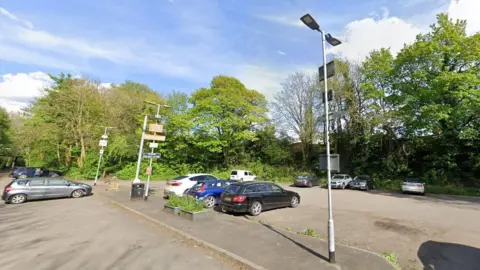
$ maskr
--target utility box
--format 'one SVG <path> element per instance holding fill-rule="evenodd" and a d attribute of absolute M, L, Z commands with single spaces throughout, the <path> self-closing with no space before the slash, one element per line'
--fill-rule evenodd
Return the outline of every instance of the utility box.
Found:
<path fill-rule="evenodd" d="M 340 170 L 340 155 L 338 154 L 330 154 L 330 170 L 335 172 L 339 172 Z M 327 164 L 327 155 L 325 154 L 320 154 L 319 156 L 319 160 L 320 170 L 328 171 Z"/>
<path fill-rule="evenodd" d="M 131 185 L 133 186 L 132 187 L 130 195 L 130 199 L 142 199 L 145 191 L 145 184 L 143 183 L 135 183 Z"/>

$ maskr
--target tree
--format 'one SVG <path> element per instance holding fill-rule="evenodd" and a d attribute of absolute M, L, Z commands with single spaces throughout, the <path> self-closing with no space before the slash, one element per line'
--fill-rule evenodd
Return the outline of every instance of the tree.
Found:
<path fill-rule="evenodd" d="M 275 122 L 280 129 L 284 131 L 291 131 L 298 137 L 302 144 L 302 163 L 303 167 L 307 166 L 307 163 L 312 153 L 312 147 L 316 137 L 318 137 L 320 127 L 322 120 L 320 116 L 322 113 L 318 105 L 321 101 L 321 95 L 317 77 L 316 76 L 300 72 L 297 73 L 290 75 L 282 85 L 283 89 L 275 95 L 274 100 L 271 105 L 271 111 Z"/>
<path fill-rule="evenodd" d="M 0 149 L 5 148 L 9 146 L 11 142 L 10 133 L 11 122 L 8 114 L 6 110 L 2 107 L 0 107 Z"/>
<path fill-rule="evenodd" d="M 212 81 L 210 88 L 202 88 L 193 93 L 191 100 L 193 107 L 191 111 L 192 120 L 195 124 L 195 145 L 200 148 L 212 153 L 222 153 L 221 161 L 224 165 L 228 165 L 241 162 L 244 156 L 245 142 L 256 140 L 255 133 L 253 129 L 255 125 L 263 124 L 266 120 L 266 101 L 264 96 L 255 90 L 248 89 L 238 80 L 232 77 L 222 76 L 215 76 Z"/>

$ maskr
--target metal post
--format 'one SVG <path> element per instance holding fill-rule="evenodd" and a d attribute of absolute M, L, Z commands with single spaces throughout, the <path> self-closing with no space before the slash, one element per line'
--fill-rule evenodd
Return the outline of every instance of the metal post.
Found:
<path fill-rule="evenodd" d="M 94 186 L 98 185 L 97 184 L 99 171 L 103 155 L 104 148 L 105 147 L 101 146 L 101 150 L 99 156 L 99 161 L 97 167 L 96 175 L 95 177 Z M 107 135 L 107 127 L 105 127 L 104 131 L 104 135 Z"/>
<path fill-rule="evenodd" d="M 148 119 L 148 115 L 146 113 L 144 120 L 143 126 L 141 139 L 140 146 L 139 150 L 138 157 L 137 165 L 135 178 L 133 182 L 133 183 L 137 183 L 141 182 L 139 178 L 140 169 L 142 158 L 143 149 L 144 141 L 144 136 L 146 131 Z"/>
<path fill-rule="evenodd" d="M 327 170 L 328 192 L 328 210 L 329 214 L 328 221 L 328 234 L 329 256 L 329 263 L 335 263 L 335 251 L 334 228 L 334 224 L 332 210 L 331 185 L 331 179 L 330 156 L 330 151 L 329 128 L 329 119 L 328 96 L 327 71 L 326 50 L 326 42 L 325 35 L 323 31 L 321 31 L 322 37 L 323 58 L 323 62 L 324 68 L 323 67 L 324 77 L 324 93 L 325 101 L 324 105 L 325 109 L 325 115 L 326 119 L 325 124 L 325 138 L 327 161 Z"/>
<path fill-rule="evenodd" d="M 150 180 L 151 174 L 147 175 L 147 182 L 145 191 L 144 196 L 144 200 L 147 201 L 148 199 L 149 194 Z M 157 119 L 158 122 L 158 119 L 160 111 L 160 104 L 157 104 L 157 113 L 155 116 Z M 151 173 L 153 173 L 152 165 L 153 159 L 154 158 L 150 158 L 149 165 L 150 170 L 151 168 Z M 151 153 L 154 153 L 154 148 L 151 148 Z M 155 141 L 152 142 L 155 143 Z"/>

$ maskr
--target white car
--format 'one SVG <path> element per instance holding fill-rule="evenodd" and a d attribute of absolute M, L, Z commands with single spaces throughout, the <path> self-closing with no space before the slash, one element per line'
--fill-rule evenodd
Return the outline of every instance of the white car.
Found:
<path fill-rule="evenodd" d="M 403 181 L 402 186 L 402 192 L 405 193 L 415 193 L 423 195 L 425 194 L 425 184 L 422 182 L 417 178 L 407 178 Z"/>
<path fill-rule="evenodd" d="M 351 176 L 347 174 L 336 174 L 332 176 L 331 181 L 331 188 L 340 188 L 345 189 L 348 185 L 349 187 L 350 182 L 353 180 Z"/>
<path fill-rule="evenodd" d="M 256 177 L 252 172 L 244 170 L 232 170 L 230 176 L 230 180 L 237 181 L 242 181 L 240 182 L 247 181 L 255 181 L 256 179 Z"/>
<path fill-rule="evenodd" d="M 167 181 L 164 191 L 164 196 L 167 198 L 172 194 L 179 196 L 182 196 L 186 190 L 191 188 L 199 181 L 218 180 L 218 178 L 210 174 L 189 174 L 180 176 L 172 180 Z"/>

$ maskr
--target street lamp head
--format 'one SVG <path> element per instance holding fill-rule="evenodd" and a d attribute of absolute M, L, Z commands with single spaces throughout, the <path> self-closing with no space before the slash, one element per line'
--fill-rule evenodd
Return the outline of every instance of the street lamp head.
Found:
<path fill-rule="evenodd" d="M 320 27 L 311 15 L 307 13 L 308 14 L 306 14 L 300 18 L 303 23 L 311 29 L 313 30 L 320 31 Z"/>
<path fill-rule="evenodd" d="M 341 41 L 337 39 L 332 36 L 330 35 L 332 34 L 327 34 L 325 37 L 327 42 L 331 45 L 334 46 L 340 45 L 342 43 Z"/>

